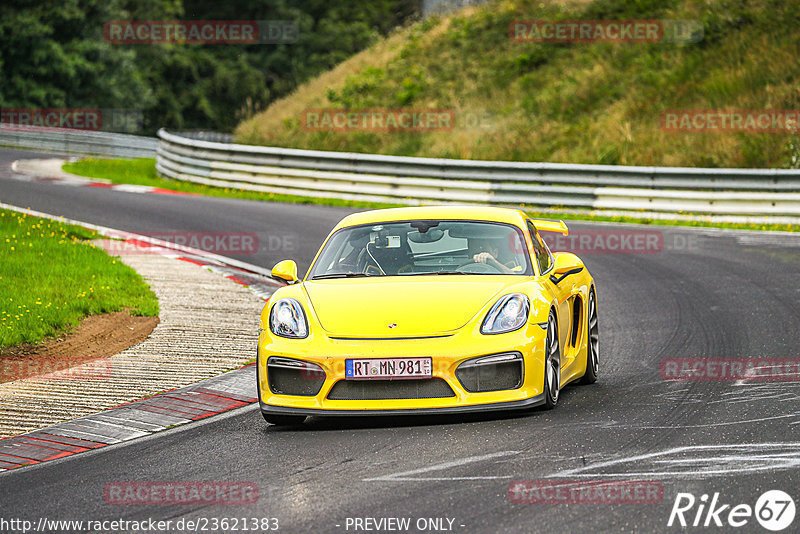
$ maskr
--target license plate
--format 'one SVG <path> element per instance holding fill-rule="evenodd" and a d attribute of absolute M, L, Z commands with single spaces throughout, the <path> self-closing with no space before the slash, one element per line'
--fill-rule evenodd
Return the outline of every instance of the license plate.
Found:
<path fill-rule="evenodd" d="M 346 359 L 346 379 L 384 379 L 388 378 L 401 379 L 432 378 L 432 358 L 427 357 L 419 358 L 393 358 L 371 359 Z"/>

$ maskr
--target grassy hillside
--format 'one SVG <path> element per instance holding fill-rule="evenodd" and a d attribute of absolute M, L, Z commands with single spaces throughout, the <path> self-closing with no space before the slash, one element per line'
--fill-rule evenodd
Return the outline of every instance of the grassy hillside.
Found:
<path fill-rule="evenodd" d="M 785 133 L 678 133 L 662 130 L 660 120 L 663 111 L 708 109 L 741 110 L 800 109 L 800 11 L 796 3 L 779 0 L 562 0 L 505 0 L 466 10 L 445 18 L 433 18 L 397 32 L 317 78 L 239 126 L 236 133 L 240 142 L 278 146 L 454 158 L 644 165 L 729 167 L 799 167 L 800 135 Z M 700 21 L 704 36 L 698 43 L 591 43 L 575 44 L 513 43 L 508 34 L 509 22 L 519 19 L 672 19 Z M 309 131 L 301 125 L 302 111 L 310 108 L 387 109 L 454 109 L 457 127 L 449 132 L 355 132 Z"/>

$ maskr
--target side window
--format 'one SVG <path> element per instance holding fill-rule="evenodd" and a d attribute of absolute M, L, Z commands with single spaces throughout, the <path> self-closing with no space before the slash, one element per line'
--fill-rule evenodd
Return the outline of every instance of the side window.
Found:
<path fill-rule="evenodd" d="M 529 220 L 527 223 L 536 258 L 539 268 L 540 275 L 546 273 L 551 267 L 552 263 L 552 259 L 538 232 L 532 223 Z"/>

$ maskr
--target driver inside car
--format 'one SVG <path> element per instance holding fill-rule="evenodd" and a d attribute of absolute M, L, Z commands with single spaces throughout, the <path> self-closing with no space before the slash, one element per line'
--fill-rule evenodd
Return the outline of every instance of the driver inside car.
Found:
<path fill-rule="evenodd" d="M 497 240 L 489 238 L 473 238 L 469 240 L 469 253 L 475 263 L 482 263 L 494 267 L 502 272 L 506 274 L 515 274 L 521 270 L 515 259 L 507 263 L 500 262 L 500 249 L 497 245 Z"/>

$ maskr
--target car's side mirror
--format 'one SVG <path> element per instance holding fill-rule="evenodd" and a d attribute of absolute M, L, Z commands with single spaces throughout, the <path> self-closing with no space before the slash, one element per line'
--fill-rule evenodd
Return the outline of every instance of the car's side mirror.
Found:
<path fill-rule="evenodd" d="M 570 275 L 580 273 L 584 267 L 582 260 L 574 254 L 566 252 L 558 252 L 553 254 L 555 261 L 554 269 L 549 279 L 555 284 L 557 284 Z"/>
<path fill-rule="evenodd" d="M 274 266 L 270 273 L 272 277 L 282 280 L 291 285 L 298 281 L 297 272 L 297 266 L 295 261 L 291 260 L 283 260 Z"/>
<path fill-rule="evenodd" d="M 574 269 L 583 267 L 583 263 L 581 259 L 574 254 L 567 252 L 557 252 L 553 254 L 555 259 L 554 274 L 559 275 L 564 274 Z"/>

